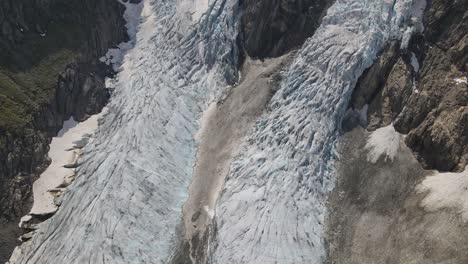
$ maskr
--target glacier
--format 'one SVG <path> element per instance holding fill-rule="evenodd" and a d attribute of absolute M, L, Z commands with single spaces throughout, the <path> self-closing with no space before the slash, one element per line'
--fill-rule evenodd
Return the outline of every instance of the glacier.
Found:
<path fill-rule="evenodd" d="M 64 195 L 61 207 L 53 217 L 40 225 L 33 238 L 18 248 L 10 263 L 167 263 L 180 239 L 178 230 L 182 224 L 182 209 L 192 177 L 197 149 L 196 135 L 200 127 L 199 119 L 210 103 L 217 100 L 239 80 L 237 34 L 240 13 L 238 0 L 144 0 L 133 48 L 127 50 L 117 76 L 109 83 L 114 91 L 93 143 L 86 146 L 75 181 Z M 329 9 L 318 30 L 296 53 L 291 64 L 284 70 L 280 88 L 272 98 L 265 113 L 256 121 L 234 159 L 213 215 L 216 229 L 209 241 L 208 262 L 222 264 L 235 263 L 322 263 L 325 259 L 324 228 L 327 194 L 333 188 L 335 151 L 334 146 L 339 134 L 340 124 L 353 89 L 359 77 L 372 63 L 388 41 L 395 39 L 406 41 L 414 30 L 410 23 L 414 7 L 420 0 L 337 0 Z M 111 51 L 102 61 L 113 62 L 116 51 Z"/>
<path fill-rule="evenodd" d="M 64 195 L 61 207 L 51 219 L 41 224 L 34 237 L 16 250 L 10 263 L 165 263 L 177 236 L 176 228 L 180 221 L 182 207 L 191 177 L 196 144 L 194 136 L 198 129 L 198 119 L 210 101 L 237 79 L 237 50 L 235 44 L 237 33 L 237 1 L 216 0 L 210 1 L 203 15 L 198 15 L 199 20 L 192 20 L 189 1 L 167 1 L 145 0 L 141 12 L 141 20 L 133 49 L 128 51 L 116 79 L 112 81 L 114 92 L 108 106 L 108 112 L 101 121 L 94 142 L 86 147 L 75 181 Z"/>
<path fill-rule="evenodd" d="M 337 157 L 334 148 L 341 122 L 347 107 L 354 86 L 364 70 L 372 64 L 378 54 L 389 40 L 407 38 L 412 29 L 407 23 L 412 14 L 413 1 L 405 0 L 388 1 L 362 0 L 337 0 L 329 9 L 315 35 L 307 40 L 285 73 L 281 87 L 269 104 L 270 111 L 258 120 L 255 127 L 246 140 L 243 148 L 232 164 L 220 199 L 216 209 L 216 225 L 218 232 L 213 240 L 215 245 L 211 258 L 212 263 L 324 263 L 326 255 L 324 239 L 327 193 L 334 187 L 334 161 Z"/>

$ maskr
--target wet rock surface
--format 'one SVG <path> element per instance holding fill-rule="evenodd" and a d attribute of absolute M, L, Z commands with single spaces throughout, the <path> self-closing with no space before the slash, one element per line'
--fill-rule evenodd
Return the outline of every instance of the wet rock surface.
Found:
<path fill-rule="evenodd" d="M 99 57 L 105 54 L 108 49 L 127 39 L 122 15 L 125 7 L 116 1 L 109 0 L 89 1 L 65 1 L 61 0 L 29 1 L 6 0 L 0 3 L 0 88 L 0 218 L 3 241 L 0 262 L 6 261 L 15 245 L 19 233 L 18 226 L 19 218 L 28 212 L 32 203 L 31 190 L 32 184 L 37 177 L 48 165 L 47 153 L 50 140 L 60 129 L 64 121 L 73 115 L 76 120 L 84 120 L 90 115 L 99 112 L 108 100 L 109 92 L 105 89 L 104 78 L 113 72 L 99 61 Z"/>
<path fill-rule="evenodd" d="M 467 75 L 468 15 L 468 1 L 436 1 L 429 3 L 424 14 L 425 31 L 421 34 L 414 35 L 407 49 L 400 49 L 399 43 L 393 43 L 389 45 L 376 62 L 360 79 L 354 92 L 351 106 L 355 109 L 361 109 L 368 103 L 367 128 L 371 130 L 388 125 L 393 122 L 397 131 L 408 135 L 405 142 L 413 150 L 424 167 L 446 171 L 461 171 L 467 163 L 468 147 L 468 86 L 466 82 Z"/>

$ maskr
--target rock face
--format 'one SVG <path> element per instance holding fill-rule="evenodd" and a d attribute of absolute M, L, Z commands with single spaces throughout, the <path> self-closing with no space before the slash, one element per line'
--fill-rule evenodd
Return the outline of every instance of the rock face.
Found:
<path fill-rule="evenodd" d="M 78 120 L 83 120 L 89 115 L 99 112 L 108 99 L 109 94 L 104 85 L 105 76 L 111 74 L 111 70 L 99 62 L 99 57 L 103 56 L 107 50 L 126 39 L 125 23 L 122 17 L 124 6 L 115 0 L 82 1 L 49 0 L 43 1 L 5 0 L 0 3 L 0 88 L 0 219 L 2 223 L 0 232 L 14 233 L 4 238 L 9 242 L 1 245 L 0 262 L 6 261 L 14 245 L 10 242 L 17 239 L 17 231 L 11 231 L 12 226 L 17 226 L 18 218 L 28 212 L 31 200 L 30 189 L 37 174 L 47 166 L 47 155 L 49 140 L 61 128 L 63 121 L 72 116 Z"/>
<path fill-rule="evenodd" d="M 309 37 L 313 34 L 320 24 L 321 18 L 325 15 L 326 9 L 335 1 L 331 0 L 275 0 L 269 1 L 245 0 L 240 3 L 243 12 L 241 30 L 241 38 L 243 47 L 248 55 L 255 58 L 277 57 L 301 45 Z"/>
<path fill-rule="evenodd" d="M 462 171 L 468 162 L 468 90 L 467 79 L 468 1 L 454 1 L 430 0 L 423 16 L 425 30 L 413 36 L 407 48 L 396 42 L 389 43 L 372 66 L 361 76 L 352 96 L 351 106 L 355 117 L 345 119 L 344 128 L 358 119 L 368 130 L 357 128 L 345 134 L 339 147 L 340 158 L 337 167 L 337 179 L 336 186 L 329 199 L 328 234 L 328 264 L 404 263 L 468 263 L 467 237 L 463 235 L 468 232 L 466 222 L 456 207 L 445 207 L 441 210 L 427 211 L 423 203 L 430 191 L 421 192 L 419 186 L 424 179 L 429 179 L 431 173 L 423 169 L 436 169 L 442 171 Z M 393 159 L 379 158 L 369 162 L 366 140 L 369 143 L 369 130 L 375 132 L 393 124 L 397 132 L 408 135 L 397 146 L 397 153 Z M 459 180 L 456 184 L 467 190 L 464 181 Z M 447 180 L 438 184 L 448 190 Z"/>
<path fill-rule="evenodd" d="M 396 129 L 403 134 L 407 134 L 406 143 L 417 155 L 420 162 L 427 168 L 432 168 L 444 171 L 458 171 L 464 168 L 468 160 L 468 86 L 466 81 L 468 66 L 468 1 L 447 1 L 435 0 L 430 3 L 424 14 L 424 21 L 425 29 L 424 33 L 415 35 L 411 40 L 408 49 L 401 49 L 398 42 L 389 45 L 376 62 L 361 78 L 354 92 L 351 106 L 355 109 L 360 109 L 368 103 L 368 129 L 373 130 L 394 123 Z"/>
<path fill-rule="evenodd" d="M 368 158 L 369 152 L 365 149 L 367 133 L 362 128 L 358 128 L 345 135 L 338 149 L 341 157 L 338 167 L 338 172 L 336 186 L 329 200 L 328 235 L 328 257 L 326 263 L 333 264 L 415 263 L 420 264 L 461 264 L 468 263 L 468 237 L 464 234 L 468 233 L 468 227 L 456 210 L 449 208 L 428 213 L 420 205 L 426 194 L 417 192 L 416 187 L 429 172 L 424 171 L 410 150 L 403 141 L 397 143 L 398 149 L 394 159 L 386 159 L 382 156 L 375 162 L 370 162 Z"/>

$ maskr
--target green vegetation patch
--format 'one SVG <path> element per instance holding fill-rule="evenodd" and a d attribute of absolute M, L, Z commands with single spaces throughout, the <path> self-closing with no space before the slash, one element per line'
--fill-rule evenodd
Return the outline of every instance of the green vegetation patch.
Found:
<path fill-rule="evenodd" d="M 39 106 L 47 102 L 54 96 L 58 78 L 58 74 L 64 70 L 67 65 L 74 61 L 76 54 L 69 50 L 61 50 L 44 58 L 38 63 L 26 71 L 18 72 L 13 72 L 0 66 L 0 128 L 13 129 L 22 127 L 32 120 L 32 112 L 38 110 Z"/>

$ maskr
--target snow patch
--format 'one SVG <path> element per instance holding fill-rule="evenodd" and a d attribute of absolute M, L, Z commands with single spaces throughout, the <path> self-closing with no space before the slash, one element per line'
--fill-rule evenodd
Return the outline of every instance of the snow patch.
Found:
<path fill-rule="evenodd" d="M 452 208 L 457 210 L 461 214 L 463 221 L 468 222 L 468 165 L 462 173 L 441 173 L 437 172 L 432 175 L 427 177 L 417 188 L 417 192 L 423 193 L 427 192 L 427 196 L 422 200 L 422 206 L 429 211 L 436 211 L 445 208 Z"/>
<path fill-rule="evenodd" d="M 85 136 L 94 133 L 98 125 L 98 118 L 102 115 L 98 114 L 90 117 L 86 121 L 79 123 L 75 121 L 72 116 L 69 120 L 64 122 L 63 128 L 59 132 L 57 136 L 52 139 L 48 155 L 52 161 L 48 168 L 41 174 L 39 179 L 33 185 L 33 190 L 34 202 L 30 214 L 37 215 L 44 215 L 56 212 L 58 208 L 54 201 L 56 195 L 51 190 L 68 185 L 71 181 L 75 174 L 75 169 L 70 167 L 77 163 L 78 158 L 81 154 L 81 150 L 75 147 L 77 143 Z M 22 218 L 22 222 L 28 221 L 26 216 Z"/>
<path fill-rule="evenodd" d="M 390 126 L 383 127 L 376 130 L 369 135 L 365 148 L 369 150 L 367 157 L 368 162 L 376 163 L 381 156 L 385 156 L 385 161 L 389 160 L 393 161 L 399 149 L 400 142 L 401 136 L 398 132 L 396 132 L 393 125 L 388 125 Z"/>
<path fill-rule="evenodd" d="M 468 80 L 467 77 L 463 77 L 459 78 L 455 78 L 454 80 L 456 84 L 461 84 L 465 83 L 463 84 L 468 84 Z"/>
<path fill-rule="evenodd" d="M 193 0 L 193 9 L 194 11 L 192 15 L 192 20 L 194 21 L 198 21 L 207 10 L 209 5 L 209 0 Z"/>
<path fill-rule="evenodd" d="M 192 23 L 196 23 L 200 22 L 209 9 L 210 4 L 208 0 L 188 0 L 184 1 L 180 1 L 178 4 L 177 9 L 177 16 L 181 18 L 185 18 L 186 19 Z"/>

